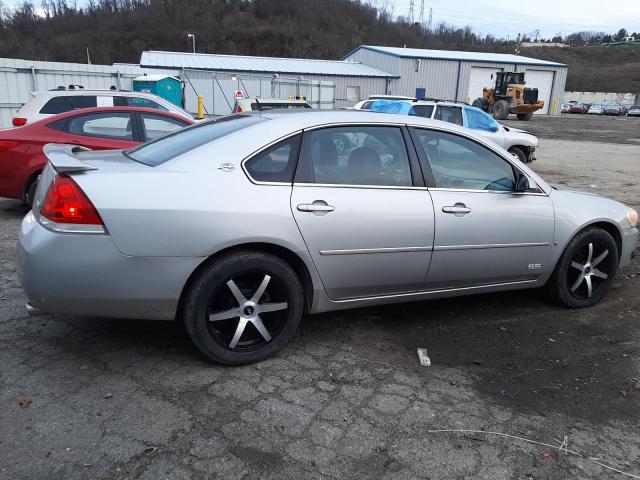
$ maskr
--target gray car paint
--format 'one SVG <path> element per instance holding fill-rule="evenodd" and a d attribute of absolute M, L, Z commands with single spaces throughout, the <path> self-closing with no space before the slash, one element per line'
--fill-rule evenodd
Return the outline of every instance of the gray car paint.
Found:
<path fill-rule="evenodd" d="M 628 264 L 637 243 L 638 229 L 628 227 L 625 206 L 610 199 L 552 189 L 546 182 L 496 144 L 456 125 L 422 118 L 362 112 L 258 112 L 269 120 L 195 149 L 154 168 L 139 164 L 116 152 L 66 153 L 96 169 L 69 173 L 91 199 L 105 222 L 107 235 L 57 234 L 40 225 L 38 207 L 55 173 L 50 164 L 43 173 L 33 210 L 24 220 L 18 241 L 18 272 L 31 304 L 44 311 L 79 315 L 171 319 L 190 275 L 213 255 L 228 248 L 266 244 L 295 254 L 307 268 L 311 290 L 310 313 L 369 305 L 533 287 L 544 284 L 569 240 L 581 229 L 594 222 L 605 222 L 618 230 L 624 243 L 620 265 Z M 536 192 L 520 194 L 496 194 L 411 187 L 401 188 L 268 184 L 252 181 L 242 169 L 243 161 L 270 144 L 289 135 L 320 126 L 357 124 L 402 126 L 407 124 L 464 135 L 492 150 L 528 177 Z M 437 215 L 439 206 L 460 200 L 469 203 L 473 213 L 461 218 Z M 297 205 L 317 200 L 335 201 L 336 210 L 325 215 L 297 211 Z M 350 219 L 345 206 L 359 214 Z M 540 264 L 540 268 L 530 272 L 529 264 Z M 364 224 L 374 235 L 365 235 Z M 471 265 L 466 274 L 462 265 Z"/>

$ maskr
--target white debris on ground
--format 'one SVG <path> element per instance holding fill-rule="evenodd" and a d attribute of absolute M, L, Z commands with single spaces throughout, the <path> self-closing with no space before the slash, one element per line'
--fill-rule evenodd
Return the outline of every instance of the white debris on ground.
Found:
<path fill-rule="evenodd" d="M 427 367 L 431 365 L 431 361 L 429 357 L 428 358 L 427 349 L 425 348 L 418 348 L 417 350 L 418 356 L 421 366 Z"/>

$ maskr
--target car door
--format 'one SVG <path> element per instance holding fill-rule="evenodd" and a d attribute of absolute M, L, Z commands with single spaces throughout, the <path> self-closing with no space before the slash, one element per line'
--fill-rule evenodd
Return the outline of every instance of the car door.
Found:
<path fill-rule="evenodd" d="M 415 150 L 405 128 L 395 126 L 350 125 L 323 128 L 305 132 L 291 197 L 292 212 L 329 297 L 334 300 L 401 293 L 416 291 L 423 282 L 430 262 L 434 230 L 433 206 L 421 176 Z M 333 139 L 349 139 L 349 146 L 339 153 Z"/>
<path fill-rule="evenodd" d="M 130 112 L 110 111 L 84 114 L 80 114 L 69 119 L 59 141 L 65 143 L 70 143 L 84 146 L 91 149 L 126 149 L 138 144 L 135 125 Z"/>
<path fill-rule="evenodd" d="M 141 141 L 147 141 L 152 140 L 161 136 L 183 128 L 191 124 L 187 122 L 165 115 L 160 114 L 144 113 L 142 112 L 136 115 L 139 120 Z"/>
<path fill-rule="evenodd" d="M 434 129 L 413 128 L 412 132 L 426 170 L 431 172 L 433 184 L 429 187 L 435 211 L 435 235 L 433 256 L 424 289 L 454 288 L 490 284 L 531 281 L 536 279 L 544 268 L 550 251 L 554 233 L 554 212 L 552 203 L 548 196 L 529 179 L 530 187 L 526 192 L 515 192 L 517 178 L 523 174 L 515 165 L 494 151 L 468 137 Z"/>

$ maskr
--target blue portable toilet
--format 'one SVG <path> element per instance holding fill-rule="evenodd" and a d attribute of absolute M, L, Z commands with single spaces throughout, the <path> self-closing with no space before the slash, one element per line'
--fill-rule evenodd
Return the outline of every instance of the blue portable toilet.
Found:
<path fill-rule="evenodd" d="M 183 107 L 182 86 L 181 80 L 173 76 L 160 74 L 150 74 L 137 77 L 133 81 L 133 87 L 135 92 L 151 93 L 163 98 L 180 107 Z"/>

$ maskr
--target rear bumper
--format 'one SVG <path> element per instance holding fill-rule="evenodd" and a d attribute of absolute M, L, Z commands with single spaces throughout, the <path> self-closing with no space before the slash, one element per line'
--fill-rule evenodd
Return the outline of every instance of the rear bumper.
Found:
<path fill-rule="evenodd" d="M 50 231 L 37 222 L 30 211 L 22 222 L 17 247 L 17 272 L 31 308 L 44 312 L 90 316 L 174 320 L 182 290 L 189 276 L 203 259 L 190 257 L 132 257 L 123 255 L 116 249 L 110 236 L 104 235 L 61 234 Z"/>
<path fill-rule="evenodd" d="M 622 250 L 620 260 L 620 267 L 623 267 L 629 265 L 634 257 L 635 257 L 638 245 L 639 232 L 637 228 L 628 228 L 623 230 L 622 246 Z"/>

